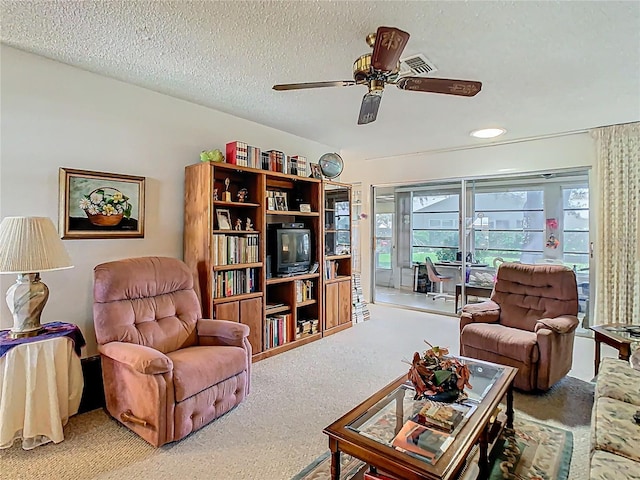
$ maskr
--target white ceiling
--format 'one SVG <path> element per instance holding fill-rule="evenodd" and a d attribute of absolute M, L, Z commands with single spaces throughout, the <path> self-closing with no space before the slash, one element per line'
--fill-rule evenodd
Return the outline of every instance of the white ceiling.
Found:
<path fill-rule="evenodd" d="M 640 1 L 563 2 L 533 1 L 413 2 L 383 1 L 190 2 L 182 1 L 39 1 L 1 1 L 1 41 L 8 45 L 225 112 L 342 149 L 348 155 L 370 158 L 486 143 L 468 136 L 475 127 L 504 126 L 509 132 L 499 140 L 510 140 L 640 120 Z M 389 85 L 385 91 L 377 121 L 365 126 L 355 125 L 365 86 L 277 92 L 270 88 L 276 83 L 350 79 L 353 60 L 370 50 L 364 39 L 380 25 L 395 26 L 412 34 L 404 54 L 424 53 L 440 69 L 432 76 L 483 81 L 483 89 L 476 97 L 468 98 L 404 91 Z"/>

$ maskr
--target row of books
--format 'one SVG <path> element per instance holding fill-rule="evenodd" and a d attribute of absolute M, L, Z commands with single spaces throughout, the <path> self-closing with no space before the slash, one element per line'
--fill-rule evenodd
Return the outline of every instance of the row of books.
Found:
<path fill-rule="evenodd" d="M 226 153 L 225 162 L 231 164 L 295 175 L 303 177 L 309 176 L 310 172 L 309 164 L 306 157 L 298 155 L 294 156 L 288 156 L 284 152 L 276 150 L 270 150 L 262 152 L 260 148 L 248 145 L 245 142 L 235 141 L 226 144 Z"/>
<path fill-rule="evenodd" d="M 267 349 L 283 345 L 289 341 L 288 329 L 287 326 L 292 315 L 288 313 L 286 314 L 271 315 L 266 317 L 264 329 L 264 337 L 265 349 Z"/>
<path fill-rule="evenodd" d="M 329 280 L 330 279 L 334 279 L 338 277 L 338 262 L 333 260 L 325 260 L 325 267 L 324 271 L 325 275 L 325 279 Z"/>
<path fill-rule="evenodd" d="M 229 265 L 241 263 L 250 263 L 259 262 L 259 234 L 249 234 L 242 236 L 238 236 L 222 234 L 213 234 L 213 253 L 212 257 L 213 265 Z"/>
<path fill-rule="evenodd" d="M 220 298 L 248 293 L 252 293 L 257 290 L 258 280 L 258 273 L 257 269 L 251 268 L 233 270 L 218 272 L 214 272 L 213 277 L 213 298 Z"/>
<path fill-rule="evenodd" d="M 298 303 L 306 301 L 313 298 L 313 287 L 314 289 L 313 281 L 309 280 L 296 280 L 295 284 L 296 290 L 296 299 Z"/>

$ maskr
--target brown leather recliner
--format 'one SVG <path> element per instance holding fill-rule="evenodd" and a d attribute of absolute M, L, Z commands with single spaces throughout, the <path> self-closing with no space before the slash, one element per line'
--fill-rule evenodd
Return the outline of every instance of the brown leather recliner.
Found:
<path fill-rule="evenodd" d="M 202 319 L 200 304 L 194 290 L 192 273 L 181 260 L 162 257 L 143 257 L 104 263 L 94 268 L 94 324 L 101 357 L 107 411 L 115 418 L 156 447 L 182 438 L 232 409 L 241 402 L 249 392 L 252 350 L 248 340 L 249 328 L 243 324 L 221 320 Z"/>
<path fill-rule="evenodd" d="M 529 265 L 504 262 L 498 269 L 497 278 L 490 301 L 467 305 L 463 308 L 460 320 L 460 347 L 461 355 L 519 368 L 514 384 L 516 388 L 526 391 L 537 390 L 545 391 L 567 374 L 571 368 L 574 342 L 574 333 L 577 326 L 578 296 L 575 275 L 571 269 L 560 265 Z"/>

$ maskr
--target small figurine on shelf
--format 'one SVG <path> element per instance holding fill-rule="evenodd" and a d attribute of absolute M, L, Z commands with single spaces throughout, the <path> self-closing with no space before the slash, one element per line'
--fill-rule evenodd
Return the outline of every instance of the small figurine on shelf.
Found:
<path fill-rule="evenodd" d="M 241 230 L 242 225 L 242 221 L 239 217 L 236 221 L 235 226 L 235 230 L 239 231 L 240 230 Z"/>
<path fill-rule="evenodd" d="M 213 190 L 213 201 L 218 201 L 219 199 L 218 194 L 218 190 L 219 189 L 215 188 Z"/>
<path fill-rule="evenodd" d="M 250 218 L 247 217 L 245 225 L 245 230 L 248 231 L 252 231 L 254 230 L 253 225 Z"/>
<path fill-rule="evenodd" d="M 225 190 L 223 193 L 223 201 L 227 202 L 231 202 L 231 193 L 229 190 L 230 181 L 228 177 L 224 180 Z"/>
<path fill-rule="evenodd" d="M 248 191 L 246 188 L 242 188 L 238 191 L 237 196 L 237 201 L 240 202 L 245 202 L 247 199 L 248 195 Z"/>

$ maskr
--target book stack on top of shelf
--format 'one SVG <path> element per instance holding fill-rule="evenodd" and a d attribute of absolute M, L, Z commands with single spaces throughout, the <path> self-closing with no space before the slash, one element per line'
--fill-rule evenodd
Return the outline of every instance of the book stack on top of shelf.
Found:
<path fill-rule="evenodd" d="M 308 163 L 306 157 L 299 155 L 290 156 L 279 150 L 273 150 L 263 151 L 259 148 L 240 141 L 234 141 L 226 144 L 226 151 L 225 162 L 230 164 L 254 168 L 305 177 L 309 175 Z"/>
<path fill-rule="evenodd" d="M 265 349 L 267 349 L 283 345 L 289 341 L 287 326 L 292 315 L 288 313 L 286 314 L 271 315 L 266 317 L 264 337 L 265 341 Z"/>
<path fill-rule="evenodd" d="M 258 234 L 249 234 L 245 236 L 241 236 L 221 234 L 213 234 L 213 265 L 229 265 L 241 263 L 252 263 L 259 262 L 259 238 Z"/>

